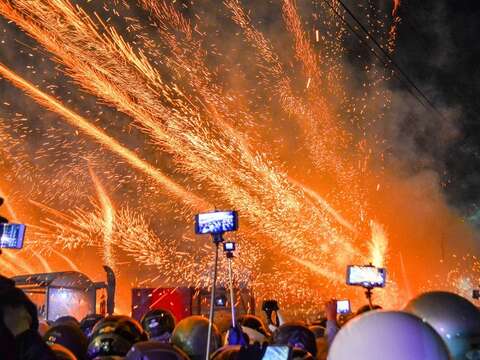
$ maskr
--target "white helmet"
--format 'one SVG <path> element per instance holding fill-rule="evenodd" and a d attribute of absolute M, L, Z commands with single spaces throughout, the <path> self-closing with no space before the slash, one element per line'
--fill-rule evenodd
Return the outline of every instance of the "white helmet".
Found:
<path fill-rule="evenodd" d="M 332 343 L 328 356 L 328 360 L 405 360 L 409 359 L 416 360 L 449 360 L 448 351 L 440 336 L 430 326 L 414 315 L 405 312 L 395 311 L 376 311 L 367 313 L 348 322 L 339 332 Z"/>
<path fill-rule="evenodd" d="M 407 305 L 405 310 L 418 316 L 431 325 L 442 337 L 448 347 L 453 359 L 466 359 L 467 354 L 480 346 L 480 311 L 470 302 L 466 299 L 453 293 L 436 291 L 438 292 L 432 292 L 424 293 L 413 299 Z"/>

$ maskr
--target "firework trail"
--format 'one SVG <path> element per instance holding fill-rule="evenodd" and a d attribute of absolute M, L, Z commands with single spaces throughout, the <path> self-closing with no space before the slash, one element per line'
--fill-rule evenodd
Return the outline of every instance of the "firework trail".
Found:
<path fill-rule="evenodd" d="M 352 179 L 358 179 L 359 171 L 344 162 L 352 155 L 345 152 L 349 139 L 345 132 L 335 124 L 332 111 L 327 105 L 325 99 L 320 90 L 321 78 L 318 72 L 317 56 L 312 53 L 311 47 L 303 34 L 297 12 L 293 4 L 288 1 L 284 2 L 283 10 L 289 30 L 294 35 L 296 46 L 296 55 L 303 62 L 308 85 L 307 94 L 308 103 L 303 98 L 296 95 L 286 71 L 274 51 L 272 46 L 262 33 L 255 29 L 249 17 L 241 6 L 238 0 L 225 0 L 225 4 L 232 14 L 232 19 L 240 26 L 251 46 L 258 51 L 258 61 L 263 64 L 265 81 L 268 83 L 274 80 L 273 89 L 278 94 L 278 98 L 284 111 L 295 119 L 303 130 L 312 161 L 316 167 L 326 174 L 335 174 L 341 189 L 349 189 L 347 194 L 341 194 L 343 202 L 359 199 L 351 205 L 357 207 L 357 214 L 364 205 L 360 190 Z M 327 75 L 327 84 L 324 88 L 333 91 L 336 98 L 343 99 L 344 95 L 339 93 L 340 76 L 338 72 L 334 75 Z M 333 73 L 338 64 L 338 59 L 335 64 L 328 64 L 326 74 Z M 340 56 L 339 49 L 333 49 L 334 56 L 329 56 L 336 59 Z M 312 84 L 313 76 L 316 80 Z"/>
<path fill-rule="evenodd" d="M 128 161 L 131 166 L 143 172 L 159 183 L 164 189 L 187 203 L 191 203 L 193 206 L 205 209 L 209 207 L 206 202 L 187 191 L 170 179 L 157 169 L 152 166 L 141 159 L 132 151 L 124 147 L 117 141 L 107 135 L 84 118 L 67 108 L 56 99 L 40 90 L 27 81 L 10 70 L 2 64 L 0 64 L 0 74 L 11 82 L 16 86 L 22 89 L 34 99 L 47 108 L 59 114 L 70 124 L 78 128 L 114 153 Z"/>
<path fill-rule="evenodd" d="M 401 0 L 393 0 L 393 4 L 394 4 L 392 12 L 392 15 L 394 18 L 397 17 L 398 11 L 400 7 L 401 3 Z"/>
<path fill-rule="evenodd" d="M 11 262 L 6 262 L 1 264 L 5 264 L 10 271 L 16 268 L 28 274 L 35 273 L 34 269 L 23 259 L 15 253 L 5 249 L 3 250 L 2 251 L 2 255 L 6 256 L 10 261 Z M 42 258 L 43 260 L 42 264 L 46 260 Z"/>
<path fill-rule="evenodd" d="M 238 0 L 227 0 L 223 2 L 231 12 L 233 20 L 240 26 L 249 42 L 258 52 L 258 59 L 260 63 L 264 63 L 265 81 L 267 85 L 273 78 L 274 82 L 273 89 L 279 96 L 279 100 L 282 107 L 286 113 L 292 115 L 299 123 L 307 137 L 312 159 L 318 167 L 326 167 L 327 171 L 334 168 L 332 165 L 332 153 L 331 148 L 327 143 L 332 137 L 323 137 L 317 125 L 323 121 L 324 114 L 318 114 L 321 116 L 317 119 L 310 106 L 306 104 L 303 99 L 295 95 L 291 83 L 292 82 L 286 74 L 284 67 L 275 53 L 267 39 L 253 26 L 249 17 L 241 6 Z"/>
<path fill-rule="evenodd" d="M 348 222 L 345 218 L 332 207 L 331 207 L 329 203 L 313 190 L 309 188 L 295 180 L 290 177 L 289 181 L 301 188 L 304 192 L 312 198 L 334 218 L 338 223 L 342 225 L 349 230 L 356 233 L 356 230 L 352 224 Z"/>
<path fill-rule="evenodd" d="M 200 33 L 169 4 L 150 0 L 138 0 L 142 7 L 149 11 L 157 25 L 161 47 L 147 37 L 143 38 L 146 49 L 136 50 L 112 27 L 102 22 L 97 15 L 100 26 L 80 8 L 65 0 L 16 0 L 0 2 L 0 13 L 14 22 L 53 54 L 53 60 L 63 65 L 65 71 L 76 83 L 106 104 L 129 116 L 134 124 L 147 135 L 155 147 L 174 159 L 175 171 L 191 180 L 207 199 L 213 199 L 216 207 L 232 206 L 239 210 L 252 230 L 249 234 L 241 234 L 239 243 L 247 256 L 239 258 L 243 281 L 247 283 L 254 279 L 255 290 L 262 285 L 262 263 L 269 260 L 257 255 L 268 248 L 273 256 L 283 259 L 277 275 L 269 277 L 272 283 L 282 283 L 282 289 L 289 289 L 284 276 L 286 269 L 294 269 L 295 278 L 310 291 L 326 279 L 329 283 L 344 281 L 340 275 L 347 263 L 364 260 L 368 251 L 380 261 L 386 257 L 379 237 L 372 238 L 376 252 L 355 245 L 357 222 L 347 220 L 331 203 L 317 192 L 295 182 L 265 155 L 254 150 L 257 146 L 248 133 L 270 114 L 252 114 L 240 93 L 226 95 L 214 72 L 208 68 L 208 54 L 202 42 L 193 36 Z M 339 124 L 336 105 L 327 102 L 332 95 L 325 91 L 342 93 L 338 73 L 324 73 L 323 69 L 331 59 L 316 55 L 303 31 L 294 2 L 283 1 L 283 12 L 288 31 L 294 39 L 294 51 L 307 79 L 303 95 L 298 95 L 286 70 L 266 38 L 251 25 L 250 20 L 236 0 L 226 0 L 225 3 L 257 52 L 264 82 L 273 82 L 273 91 L 284 111 L 298 122 L 308 140 L 312 159 L 318 169 L 334 178 L 340 190 L 335 199 L 353 213 L 363 206 L 363 199 L 355 188 L 362 166 L 349 165 L 366 162 L 361 144 L 350 154 L 346 154 L 351 140 Z M 42 221 L 49 229 L 44 238 L 55 236 L 45 242 L 70 248 L 106 246 L 106 258 L 120 250 L 138 263 L 153 267 L 166 276 L 165 282 L 182 283 L 204 286 L 210 281 L 204 270 L 210 266 L 211 244 L 205 244 L 194 256 L 191 249 L 199 249 L 192 239 L 189 247 L 151 230 L 151 224 L 140 214 L 119 205 L 114 214 L 108 195 L 93 175 L 101 205 L 92 204 L 93 211 L 78 209 L 64 213 L 37 202 L 52 217 Z M 0 65 L 0 73 L 45 107 L 61 115 L 67 122 L 128 162 L 132 166 L 153 178 L 171 195 L 200 210 L 212 208 L 206 201 L 180 186 L 89 122 L 5 67 Z M 151 64 L 166 66 L 170 76 L 163 78 L 164 71 Z M 147 52 L 153 53 L 158 61 L 151 62 Z M 294 296 L 286 290 L 282 296 Z"/>
<path fill-rule="evenodd" d="M 370 221 L 371 234 L 371 238 L 369 246 L 370 250 L 370 258 L 373 265 L 377 267 L 384 267 L 386 263 L 386 255 L 388 244 L 388 239 L 384 229 L 381 225 L 373 221 Z"/>
<path fill-rule="evenodd" d="M 69 266 L 73 271 L 76 271 L 80 272 L 80 270 L 77 266 L 70 258 L 58 251 L 54 249 L 51 249 L 52 252 L 57 256 L 63 259 Z"/>
<path fill-rule="evenodd" d="M 3 13 L 10 18 L 17 17 L 16 21 L 49 49 L 69 67 L 68 71 L 81 85 L 112 105 L 132 116 L 141 127 L 162 147 L 173 154 L 179 167 L 200 181 L 209 181 L 229 203 L 233 204 L 249 218 L 250 222 L 274 238 L 286 250 L 303 255 L 307 246 L 319 240 L 306 237 L 315 228 L 316 233 L 322 228 L 327 244 L 349 243 L 347 239 L 339 239 L 340 235 L 325 217 L 324 212 L 316 208 L 311 208 L 312 224 L 306 224 L 303 220 L 302 194 L 295 192 L 282 174 L 273 170 L 262 156 L 252 154 L 233 138 L 227 137 L 224 132 L 201 115 L 176 87 L 168 87 L 143 56 L 134 54 L 133 50 L 112 30 L 105 29 L 110 37 L 99 35 L 83 13 L 79 12 L 63 1 L 49 2 L 18 1 L 14 4 L 21 6 L 23 15 L 33 12 L 45 19 L 45 27 L 40 34 L 31 32 L 32 25 L 24 18 L 18 19 L 15 10 Z M 76 49 L 74 57 L 51 46 L 52 35 L 48 33 L 48 26 L 52 26 L 57 40 L 64 36 L 72 52 L 76 42 L 82 45 L 89 42 L 89 48 L 80 47 Z M 128 74 L 135 75 L 137 86 L 131 86 Z M 285 224 L 284 218 L 299 219 L 293 224 Z M 114 86 L 121 81 L 129 86 Z M 108 67 L 103 61 L 108 58 Z M 140 97 L 142 101 L 131 101 Z"/>
<path fill-rule="evenodd" d="M 25 248 L 19 251 L 15 250 L 15 256 L 10 250 L 4 249 L 1 253 L 13 262 L 7 266 L 14 269 L 16 265 L 17 268 L 29 274 L 35 272 L 31 266 L 19 255 L 25 253 Z M 4 192 L 0 188 L 0 195 L 5 201 L 4 205 L 9 213 L 13 222 L 18 222 L 17 214 L 7 199 L 7 197 Z M 46 259 L 42 255 L 37 253 L 34 250 L 32 253 L 39 261 L 42 265 L 46 272 L 51 271 L 51 268 Z M 3 265 L 8 263 L 2 262 Z M 12 268 L 12 264 L 16 264 L 13 266 Z"/>
<path fill-rule="evenodd" d="M 104 263 L 116 271 L 115 259 L 112 246 L 112 242 L 113 230 L 115 218 L 115 210 L 110 199 L 107 194 L 103 186 L 98 178 L 89 163 L 89 170 L 90 176 L 95 187 L 96 192 L 101 205 L 104 225 L 103 230 L 103 243 L 102 252 L 103 258 Z"/>

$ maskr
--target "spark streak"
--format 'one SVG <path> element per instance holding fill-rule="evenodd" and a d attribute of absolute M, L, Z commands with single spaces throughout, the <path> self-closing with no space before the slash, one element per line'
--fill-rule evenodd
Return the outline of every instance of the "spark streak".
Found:
<path fill-rule="evenodd" d="M 113 230 L 115 218 L 115 211 L 110 199 L 107 194 L 100 181 L 94 172 L 91 166 L 89 164 L 89 171 L 90 175 L 95 187 L 97 194 L 101 204 L 103 215 L 104 228 L 103 229 L 103 255 L 104 263 L 116 271 L 115 259 L 113 251 L 112 242 Z"/>
<path fill-rule="evenodd" d="M 71 125 L 78 128 L 107 148 L 114 153 L 128 161 L 130 165 L 138 169 L 149 176 L 163 186 L 164 189 L 182 200 L 195 206 L 206 209 L 210 207 L 205 201 L 197 197 L 174 182 L 158 170 L 138 157 L 134 152 L 122 146 L 119 142 L 108 136 L 103 132 L 84 118 L 67 108 L 56 99 L 40 90 L 27 81 L 10 70 L 2 64 L 0 64 L 0 74 L 7 79 L 30 95 L 33 99 L 47 108 L 59 114 Z"/>

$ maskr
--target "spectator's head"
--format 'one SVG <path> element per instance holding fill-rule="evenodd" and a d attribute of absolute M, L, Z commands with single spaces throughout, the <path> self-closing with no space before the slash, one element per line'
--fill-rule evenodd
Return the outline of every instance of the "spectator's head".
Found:
<path fill-rule="evenodd" d="M 125 356 L 133 345 L 138 342 L 147 340 L 147 338 L 139 323 L 133 319 L 126 316 L 111 315 L 99 321 L 93 330 L 92 338 L 88 347 L 87 355 L 90 358 L 110 356 Z"/>
<path fill-rule="evenodd" d="M 58 318 L 53 322 L 52 326 L 63 325 L 70 325 L 75 327 L 79 327 L 80 325 L 80 324 L 76 318 L 72 316 L 66 315 L 67 316 L 62 316 Z"/>
<path fill-rule="evenodd" d="M 247 335 L 251 343 L 257 342 L 262 343 L 267 340 L 269 335 L 267 330 L 261 319 L 253 315 L 242 315 L 238 318 L 237 323 L 242 326 L 242 331 Z"/>
<path fill-rule="evenodd" d="M 38 331 L 39 322 L 38 320 L 37 309 L 35 305 L 22 290 L 15 287 L 7 286 L 0 289 L 0 315 L 2 318 L 4 323 L 15 337 L 22 332 L 29 329 L 36 331 Z"/>
<path fill-rule="evenodd" d="M 309 330 L 315 335 L 315 338 L 323 338 L 325 335 L 325 327 L 318 325 L 311 325 L 313 326 L 309 326 Z"/>
<path fill-rule="evenodd" d="M 8 278 L 1 275 L 0 276 L 0 292 L 4 289 L 6 289 L 10 288 L 15 287 L 15 282 L 12 280 Z"/>
<path fill-rule="evenodd" d="M 328 360 L 360 360 L 383 359 L 395 360 L 416 359 L 449 360 L 449 353 L 441 338 L 432 327 L 425 323 L 419 318 L 409 313 L 396 311 L 372 311 L 350 321 L 337 334 L 330 348 Z"/>
<path fill-rule="evenodd" d="M 226 345 L 228 346 L 224 346 L 216 351 L 216 352 L 212 354 L 211 359 L 212 360 L 234 360 L 238 359 L 239 355 L 240 347 L 239 345 Z"/>
<path fill-rule="evenodd" d="M 208 327 L 209 321 L 201 316 L 190 316 L 180 321 L 175 328 L 173 332 L 171 342 L 180 348 L 189 356 L 191 360 L 197 360 L 204 359 L 206 350 L 208 335 Z M 211 352 L 212 353 L 220 347 L 221 343 L 221 337 L 215 325 L 212 325 Z"/>
<path fill-rule="evenodd" d="M 232 325 L 232 321 L 231 312 L 229 309 L 218 309 L 215 311 L 214 318 L 214 323 L 221 334 L 225 333 L 229 330 Z"/>
<path fill-rule="evenodd" d="M 356 313 L 356 316 L 361 315 L 365 313 L 371 311 L 380 310 L 383 308 L 379 305 L 377 305 L 375 304 L 371 306 L 368 304 L 366 304 L 359 308 Z"/>
<path fill-rule="evenodd" d="M 171 344 L 162 343 L 155 341 L 148 341 L 144 342 L 140 342 L 135 344 L 126 355 L 125 360 L 189 360 L 188 356 L 185 353 L 175 346 Z"/>
<path fill-rule="evenodd" d="M 90 314 L 85 317 L 85 318 L 81 320 L 80 324 L 80 328 L 85 335 L 89 341 L 93 333 L 93 329 L 98 322 L 104 318 L 102 315 L 98 314 Z"/>
<path fill-rule="evenodd" d="M 316 340 L 315 335 L 307 327 L 302 324 L 298 323 L 286 323 L 288 324 L 281 325 L 274 334 L 273 339 L 273 343 L 277 345 L 288 345 L 294 348 L 302 349 L 309 353 L 315 357 L 317 353 Z"/>
<path fill-rule="evenodd" d="M 56 359 L 59 360 L 78 360 L 76 356 L 68 349 L 60 344 L 54 344 L 56 343 L 49 345 L 54 354 Z"/>
<path fill-rule="evenodd" d="M 175 326 L 175 319 L 173 315 L 170 311 L 161 309 L 154 309 L 147 312 L 144 316 L 141 321 L 142 326 L 144 330 L 148 335 L 149 339 L 153 339 L 161 341 L 168 342 Z"/>
<path fill-rule="evenodd" d="M 405 310 L 416 315 L 429 324 L 439 333 L 447 345 L 451 354 L 453 359 L 467 359 L 469 351 L 471 356 L 480 346 L 480 312 L 474 305 L 464 298 L 456 294 L 445 292 L 429 292 L 420 295 L 409 302 L 406 307 Z"/>
<path fill-rule="evenodd" d="M 88 344 L 88 340 L 79 327 L 66 323 L 67 324 L 55 325 L 49 329 L 46 333 L 43 338 L 49 345 L 56 344 L 61 345 L 71 351 L 75 356 L 79 360 L 85 360 L 87 351 Z"/>
<path fill-rule="evenodd" d="M 292 360 L 315 360 L 315 359 L 312 354 L 307 351 L 306 351 L 303 349 L 298 348 L 294 348 L 292 352 Z"/>

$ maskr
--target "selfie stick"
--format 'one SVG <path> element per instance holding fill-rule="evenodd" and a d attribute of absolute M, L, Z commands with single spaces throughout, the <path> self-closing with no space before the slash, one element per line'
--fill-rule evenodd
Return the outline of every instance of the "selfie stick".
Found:
<path fill-rule="evenodd" d="M 371 310 L 373 310 L 372 295 L 373 294 L 372 291 L 373 288 L 371 287 L 366 287 L 366 291 L 365 294 L 368 300 L 369 306 Z"/>
<path fill-rule="evenodd" d="M 215 256 L 213 276 L 213 281 L 212 285 L 210 303 L 209 316 L 208 333 L 207 337 L 206 360 L 209 360 L 210 354 L 211 341 L 212 327 L 214 315 L 214 305 L 215 299 L 216 283 L 217 277 L 218 255 L 218 251 L 219 245 L 223 240 L 223 232 L 218 234 L 212 234 L 213 241 L 215 245 Z"/>
<path fill-rule="evenodd" d="M 232 321 L 232 326 L 234 329 L 236 324 L 235 311 L 235 301 L 233 284 L 232 267 L 232 260 L 234 257 L 233 250 L 227 250 L 225 251 L 228 263 L 228 273 L 229 277 L 230 295 L 231 309 Z"/>

